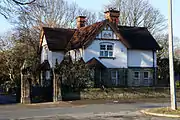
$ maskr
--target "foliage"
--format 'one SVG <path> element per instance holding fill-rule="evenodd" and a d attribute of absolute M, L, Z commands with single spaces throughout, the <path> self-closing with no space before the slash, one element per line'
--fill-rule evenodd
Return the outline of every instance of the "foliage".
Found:
<path fill-rule="evenodd" d="M 92 87 L 92 81 L 91 81 L 92 79 L 90 75 L 90 71 L 88 67 L 86 65 L 83 60 L 80 60 L 72 62 L 70 59 L 68 60 L 65 58 L 60 65 L 57 65 L 56 63 L 55 71 L 56 73 L 61 75 L 62 83 L 62 84 L 66 86 L 70 86 L 72 88 L 76 88 L 81 89 L 89 87 Z"/>
<path fill-rule="evenodd" d="M 33 71 L 37 70 L 36 69 L 35 67 L 38 60 L 37 54 L 34 53 L 34 51 L 31 46 L 20 41 L 23 39 L 20 37 L 18 37 L 12 34 L 9 34 L 10 37 L 5 37 L 1 39 L 2 42 L 0 43 L 4 43 L 3 46 L 1 44 L 0 49 L 1 47 L 0 54 L 0 74 L 1 84 L 5 82 L 6 81 L 10 81 L 10 83 L 12 83 L 16 85 L 16 86 L 20 84 L 20 78 L 21 68 L 25 60 L 28 60 L 28 65 L 32 67 Z M 5 44 L 6 42 L 3 41 L 7 41 L 10 43 Z M 8 46 L 8 44 L 10 44 L 11 47 Z M 36 75 L 35 72 L 34 73 L 34 75 Z"/>
<path fill-rule="evenodd" d="M 106 90 L 105 91 L 100 88 L 91 88 L 85 89 L 82 91 L 81 92 L 81 99 L 89 99 L 93 100 L 96 99 L 113 100 L 125 100 L 125 101 L 129 100 L 134 101 L 143 99 L 142 100 L 144 101 L 149 99 L 157 101 L 157 97 L 158 99 L 162 98 L 163 101 L 166 101 L 170 96 L 170 89 L 168 87 L 162 88 L 164 87 L 159 88 L 147 87 L 131 87 L 129 88 L 106 88 Z M 177 89 L 177 98 L 179 98 L 180 96 L 180 89 Z M 153 98 L 155 99 L 152 99 Z"/>
<path fill-rule="evenodd" d="M 169 50 L 168 43 L 168 36 L 167 34 L 164 34 L 156 36 L 156 39 L 159 44 L 160 45 L 162 49 L 157 52 L 157 60 L 158 70 L 157 68 L 158 72 L 157 70 L 158 75 L 158 79 L 161 80 L 158 82 L 163 82 L 165 84 L 169 84 L 169 58 L 168 60 L 169 56 L 168 57 L 169 53 L 168 48 Z M 177 56 L 177 55 L 174 54 L 174 69 L 175 73 L 173 74 L 177 75 L 180 74 L 180 62 Z M 175 47 L 178 48 L 177 42 L 178 38 L 174 38 L 174 42 L 177 43 L 174 45 L 174 49 Z"/>

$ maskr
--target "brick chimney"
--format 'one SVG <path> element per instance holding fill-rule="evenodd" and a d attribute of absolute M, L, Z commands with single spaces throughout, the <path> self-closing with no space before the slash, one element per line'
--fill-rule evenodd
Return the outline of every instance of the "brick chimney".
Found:
<path fill-rule="evenodd" d="M 86 18 L 86 16 L 79 16 L 77 17 L 76 18 L 77 28 L 80 28 L 85 26 Z"/>
<path fill-rule="evenodd" d="M 119 21 L 120 11 L 119 11 L 115 9 L 110 8 L 110 9 L 104 12 L 105 14 L 105 19 L 107 19 L 111 22 L 117 25 L 118 25 Z"/>

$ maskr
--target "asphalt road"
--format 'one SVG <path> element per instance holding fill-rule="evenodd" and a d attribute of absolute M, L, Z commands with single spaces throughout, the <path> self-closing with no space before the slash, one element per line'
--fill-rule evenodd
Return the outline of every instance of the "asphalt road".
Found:
<path fill-rule="evenodd" d="M 138 103 L 108 103 L 110 102 L 103 104 L 93 104 L 83 105 L 77 106 L 65 107 L 39 108 L 32 108 L 26 107 L 28 108 L 23 107 L 23 108 L 15 106 L 16 105 L 10 106 L 0 106 L 0 120 L 10 120 L 8 119 L 15 120 L 24 120 L 22 119 L 29 120 L 175 120 L 177 119 L 170 118 L 154 117 L 150 116 L 146 116 L 140 113 L 139 110 L 146 109 L 146 108 L 163 107 L 169 106 L 169 104 L 167 103 L 142 103 L 144 102 Z"/>

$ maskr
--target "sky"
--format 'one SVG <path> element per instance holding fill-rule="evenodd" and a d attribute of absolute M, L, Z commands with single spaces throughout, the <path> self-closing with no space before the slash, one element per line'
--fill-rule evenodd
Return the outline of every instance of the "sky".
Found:
<path fill-rule="evenodd" d="M 98 12 L 103 10 L 102 8 L 109 3 L 110 0 L 66 0 L 69 2 L 76 2 L 80 7 L 85 8 L 89 10 L 94 12 Z M 173 28 L 174 36 L 176 36 L 180 38 L 180 34 L 179 30 L 180 26 L 180 14 L 178 14 L 178 11 L 180 11 L 180 0 L 172 0 L 173 2 Z M 152 6 L 159 10 L 160 10 L 160 12 L 164 15 L 167 20 L 168 18 L 168 0 L 149 0 L 149 3 L 153 5 Z M 0 30 L 0 34 L 2 35 L 13 27 L 12 26 L 9 22 L 8 24 L 8 21 L 2 16 L 0 16 L 0 26 L 1 26 Z"/>

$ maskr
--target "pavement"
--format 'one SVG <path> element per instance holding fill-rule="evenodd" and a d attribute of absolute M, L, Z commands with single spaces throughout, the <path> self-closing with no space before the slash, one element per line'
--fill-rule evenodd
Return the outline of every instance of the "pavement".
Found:
<path fill-rule="evenodd" d="M 141 113 L 140 110 L 150 108 L 162 107 L 166 107 L 170 105 L 169 103 L 160 103 L 142 102 L 122 103 L 115 101 L 114 102 L 110 101 L 112 102 L 108 102 L 101 104 L 92 103 L 94 104 L 75 104 L 75 102 L 65 102 L 53 104 L 54 103 L 45 104 L 39 105 L 41 104 L 27 105 L 19 105 L 21 104 L 15 105 L 0 105 L 0 120 L 179 120 L 180 118 L 171 118 L 159 117 L 147 116 Z M 53 105 L 50 108 L 49 105 Z M 64 104 L 62 105 L 59 104 Z"/>

